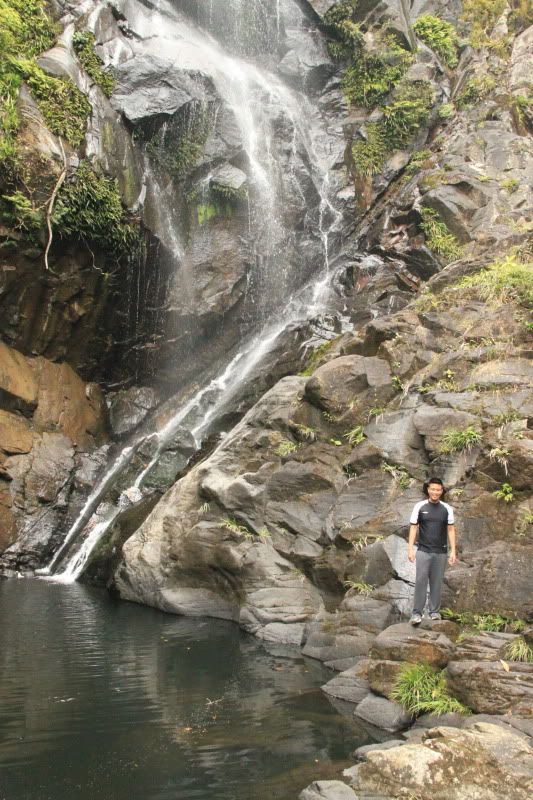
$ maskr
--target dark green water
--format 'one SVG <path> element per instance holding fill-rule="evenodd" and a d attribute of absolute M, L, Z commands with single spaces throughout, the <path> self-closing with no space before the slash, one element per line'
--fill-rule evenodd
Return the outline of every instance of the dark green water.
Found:
<path fill-rule="evenodd" d="M 315 662 L 267 648 L 228 622 L 179 618 L 142 607 L 111 600 L 106 593 L 78 585 L 65 586 L 37 580 L 0 581 L 0 800 L 283 800 L 295 800 L 302 789 L 314 779 L 338 777 L 354 748 L 369 739 L 351 720 L 338 714 L 318 687 L 333 675 Z"/>

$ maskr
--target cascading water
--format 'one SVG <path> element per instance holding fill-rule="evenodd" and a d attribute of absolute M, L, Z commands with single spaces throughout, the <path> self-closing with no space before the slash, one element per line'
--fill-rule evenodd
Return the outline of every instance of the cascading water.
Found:
<path fill-rule="evenodd" d="M 245 157 L 248 192 L 249 234 L 254 252 L 243 314 L 248 320 L 248 334 L 235 355 L 218 364 L 218 375 L 209 378 L 188 400 L 177 407 L 167 420 L 130 443 L 102 476 L 46 570 L 58 580 L 73 581 L 81 574 L 93 549 L 110 528 L 122 508 L 104 501 L 108 492 L 131 463 L 139 447 L 150 438 L 155 442 L 151 457 L 122 496 L 124 502 L 140 500 L 145 482 L 167 444 L 180 428 L 191 432 L 197 447 L 258 370 L 262 362 L 287 326 L 314 318 L 326 309 L 331 276 L 329 272 L 330 235 L 339 229 L 342 216 L 331 204 L 327 155 L 323 150 L 325 137 L 321 119 L 308 99 L 287 87 L 278 77 L 242 58 L 231 56 L 217 41 L 162 2 L 149 9 L 135 0 L 124 0 L 118 6 L 138 38 L 137 49 L 143 53 L 157 53 L 158 58 L 167 58 L 184 71 L 209 77 L 226 111 L 230 112 L 238 129 Z M 313 235 L 321 248 L 320 269 L 313 279 L 302 280 L 290 260 L 297 249 L 296 233 L 286 212 L 286 192 L 297 193 L 303 206 L 311 184 L 315 199 Z M 142 199 L 151 200 L 154 228 L 175 259 L 182 277 L 187 275 L 187 253 L 180 236 L 170 189 L 163 190 L 160 178 L 147 159 Z M 195 192 L 208 190 L 211 177 L 209 171 L 199 179 Z M 277 129 L 286 131 L 283 149 L 277 139 Z M 183 296 L 191 296 L 194 290 L 190 285 L 180 287 Z M 275 27 L 279 37 L 280 6 L 277 2 Z"/>

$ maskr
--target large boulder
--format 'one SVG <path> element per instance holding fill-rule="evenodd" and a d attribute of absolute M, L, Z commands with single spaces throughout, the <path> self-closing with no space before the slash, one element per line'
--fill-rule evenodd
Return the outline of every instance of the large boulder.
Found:
<path fill-rule="evenodd" d="M 401 623 L 390 626 L 377 636 L 372 646 L 370 654 L 372 658 L 377 660 L 396 661 L 415 663 L 424 663 L 437 668 L 443 668 L 453 656 L 454 646 L 451 640 L 445 635 L 435 630 L 414 627 L 407 623 Z"/>
<path fill-rule="evenodd" d="M 410 796 L 425 800 L 499 800 L 512 797 L 516 800 L 529 800 L 533 792 L 533 750 L 524 738 L 498 726 L 480 722 L 467 729 L 440 727 L 429 730 L 423 737 L 421 742 L 388 749 L 375 749 L 366 754 L 366 761 L 344 772 L 360 797 L 383 798 Z"/>
<path fill-rule="evenodd" d="M 362 659 L 353 666 L 341 672 L 321 687 L 326 694 L 342 700 L 346 702 L 358 704 L 370 693 L 370 689 L 366 674 L 367 663 L 366 659 Z"/>
<path fill-rule="evenodd" d="M 354 712 L 356 716 L 378 728 L 394 733 L 406 729 L 411 724 L 412 720 L 411 715 L 406 713 L 398 704 L 385 698 L 369 694 L 358 704 Z"/>
<path fill-rule="evenodd" d="M 319 408 L 331 414 L 343 413 L 352 404 L 360 405 L 366 394 L 372 398 L 371 405 L 376 405 L 394 394 L 391 385 L 391 375 L 390 368 L 387 362 L 378 358 L 354 355 L 340 357 L 329 362 L 318 368 L 306 384 L 305 393 L 308 400 Z"/>
<path fill-rule="evenodd" d="M 533 717 L 533 669 L 530 664 L 512 662 L 503 660 L 493 661 L 454 661 L 449 662 L 447 669 L 447 680 L 451 693 L 477 713 L 496 714 L 506 714 L 510 713 L 526 717 Z"/>

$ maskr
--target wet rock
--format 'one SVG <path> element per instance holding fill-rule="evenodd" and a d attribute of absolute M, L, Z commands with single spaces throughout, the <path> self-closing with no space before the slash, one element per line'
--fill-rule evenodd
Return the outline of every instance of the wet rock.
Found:
<path fill-rule="evenodd" d="M 396 703 L 387 699 L 373 695 L 369 695 L 357 705 L 354 713 L 358 717 L 381 729 L 394 733 L 406 729 L 411 723 L 412 719 L 411 715 L 406 714 L 404 710 Z"/>
<path fill-rule="evenodd" d="M 288 30 L 286 44 L 288 50 L 278 64 L 278 71 L 290 81 L 302 88 L 318 90 L 324 86 L 335 70 L 335 66 L 330 59 L 323 38 L 316 35 L 317 32 L 301 30 Z"/>
<path fill-rule="evenodd" d="M 511 796 L 520 800 L 527 800 L 533 787 L 531 773 L 533 750 L 522 738 L 497 726 L 478 722 L 469 730 L 441 727 L 429 730 L 420 743 L 408 743 L 396 748 L 377 750 L 368 753 L 365 762 L 346 772 L 356 793 L 366 797 L 395 797 L 407 792 L 423 800 L 466 800 L 481 797 L 485 800 L 498 800 Z"/>
<path fill-rule="evenodd" d="M 446 674 L 451 693 L 477 713 L 496 714 L 505 714 L 510 713 L 526 717 L 533 717 L 533 670 L 531 665 L 507 661 L 454 661 L 449 662 Z"/>
<path fill-rule="evenodd" d="M 109 403 L 109 418 L 111 429 L 114 435 L 120 436 L 132 431 L 145 419 L 147 415 L 157 404 L 157 392 L 151 387 L 133 387 L 111 395 Z"/>
<path fill-rule="evenodd" d="M 376 398 L 378 392 L 381 399 L 394 393 L 390 392 L 391 380 L 391 374 L 389 366 L 386 361 L 375 357 L 366 358 L 355 355 L 340 357 L 319 367 L 307 383 L 305 389 L 306 398 L 319 408 L 332 414 L 343 412 L 356 399 L 360 401 L 360 395 L 370 389 Z"/>
<path fill-rule="evenodd" d="M 357 796 L 351 788 L 346 784 L 340 781 L 315 781 L 300 793 L 299 800 L 357 800 Z"/>
<path fill-rule="evenodd" d="M 371 658 L 378 660 L 401 661 L 413 663 L 418 663 L 422 662 L 437 668 L 443 668 L 453 656 L 454 646 L 447 636 L 436 631 L 423 629 L 416 629 L 408 623 L 401 623 L 391 626 L 378 635 L 371 649 Z"/>
<path fill-rule="evenodd" d="M 324 692 L 329 695 L 350 703 L 359 704 L 370 692 L 370 687 L 366 675 L 366 660 L 362 659 L 352 667 L 341 672 L 321 687 Z"/>
<path fill-rule="evenodd" d="M 365 435 L 370 443 L 381 450 L 384 460 L 407 468 L 411 474 L 425 475 L 425 471 L 427 463 L 427 458 L 424 448 L 424 440 L 413 421 L 415 409 L 382 414 L 365 427 Z"/>

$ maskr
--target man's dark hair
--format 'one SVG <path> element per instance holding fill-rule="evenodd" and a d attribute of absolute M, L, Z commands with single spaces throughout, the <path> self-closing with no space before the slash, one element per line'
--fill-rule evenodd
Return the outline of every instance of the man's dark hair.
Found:
<path fill-rule="evenodd" d="M 429 495 L 428 488 L 430 484 L 438 484 L 443 487 L 443 492 L 440 498 L 444 498 L 446 491 L 442 480 L 438 477 L 430 477 L 423 485 L 423 493 L 428 497 Z"/>

